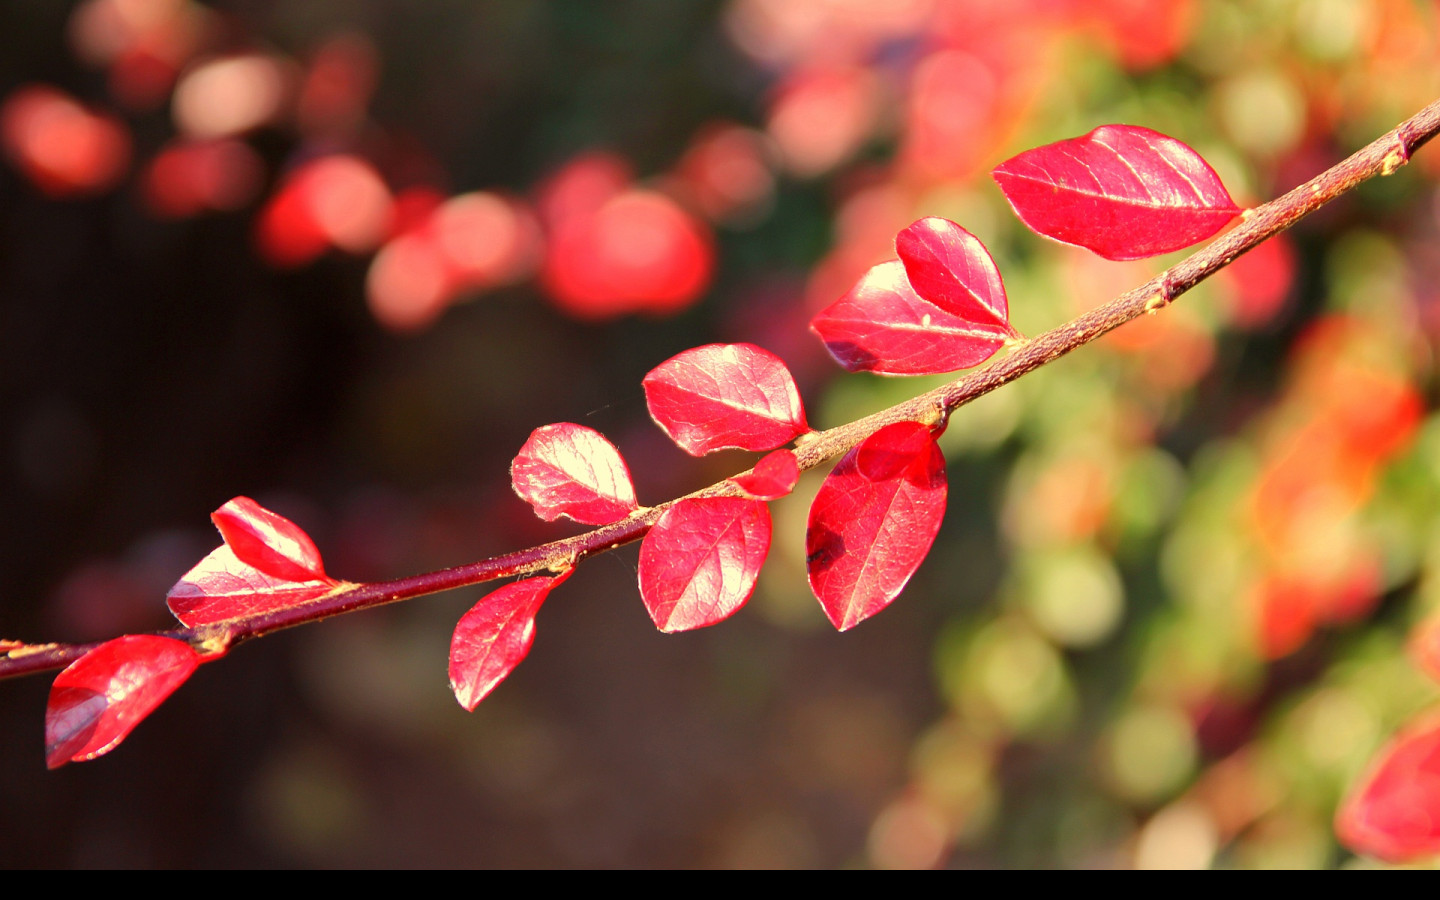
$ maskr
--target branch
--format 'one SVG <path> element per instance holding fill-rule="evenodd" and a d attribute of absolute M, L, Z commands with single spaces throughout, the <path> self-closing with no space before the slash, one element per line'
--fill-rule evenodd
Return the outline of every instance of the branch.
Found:
<path fill-rule="evenodd" d="M 861 419 L 798 439 L 795 452 L 800 469 L 809 470 L 851 449 L 881 427 L 898 421 L 938 421 L 959 407 L 1042 366 L 1148 312 L 1155 312 L 1262 242 L 1373 177 L 1394 174 L 1416 150 L 1440 132 L 1440 101 L 1435 102 L 1347 159 L 1281 197 L 1245 213 L 1240 224 L 1223 237 L 1140 286 L 1071 321 L 1018 345 L 1006 358 L 931 391 Z M 642 538 L 676 500 L 639 510 L 625 519 L 575 536 L 477 562 L 393 581 L 361 584 L 344 583 L 324 597 L 293 607 L 191 629 L 177 629 L 160 634 L 186 641 L 213 658 L 245 640 L 332 616 L 507 577 L 545 570 L 562 571 L 585 558 Z M 59 668 L 69 664 L 99 644 L 16 645 L 0 641 L 0 678 Z M 697 491 L 686 497 L 743 496 L 739 488 L 727 479 Z"/>

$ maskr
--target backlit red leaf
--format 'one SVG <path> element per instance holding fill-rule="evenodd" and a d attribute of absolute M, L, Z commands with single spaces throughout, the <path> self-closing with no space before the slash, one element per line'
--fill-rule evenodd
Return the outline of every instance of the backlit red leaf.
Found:
<path fill-rule="evenodd" d="M 928 217 L 917 221 L 901 231 L 896 238 L 897 251 L 911 286 L 921 297 L 959 318 L 980 326 L 999 330 L 1008 336 L 1015 334 L 1008 321 L 1008 302 L 998 268 L 981 242 L 954 222 L 940 217 Z"/>
<path fill-rule="evenodd" d="M 638 507 L 628 468 L 617 449 L 595 430 L 572 423 L 558 423 L 536 429 L 518 453 L 511 466 L 512 485 L 517 494 L 531 504 L 538 516 L 547 522 L 564 515 L 584 524 L 603 525 L 625 518 Z"/>
<path fill-rule="evenodd" d="M 1123 260 L 1143 258 L 1186 247 L 1211 236 L 1241 212 L 1210 165 L 1186 144 L 1154 131 L 1136 126 L 1106 125 L 1081 136 L 1023 152 L 996 167 L 992 174 L 1019 217 L 1032 230 L 1062 242 L 1084 247 L 1108 259 Z"/>
<path fill-rule="evenodd" d="M 229 501 L 213 513 L 211 518 L 227 544 L 239 560 L 275 578 L 299 582 L 326 578 L 319 551 L 306 533 L 291 521 L 261 506 L 250 498 L 241 496 Z"/>
<path fill-rule="evenodd" d="M 696 456 L 727 448 L 761 451 L 773 449 L 809 430 L 797 387 L 785 364 L 778 357 L 752 344 L 708 345 L 688 350 L 655 367 L 642 381 L 653 420 L 685 451 Z"/>
<path fill-rule="evenodd" d="M 296 606 L 325 595 L 342 583 L 325 574 L 319 551 L 306 533 L 293 523 L 246 497 L 234 497 L 211 515 L 226 543 L 206 556 L 171 588 L 167 595 L 169 609 L 186 626 L 195 627 Z"/>
<path fill-rule="evenodd" d="M 94 649 L 63 670 L 52 685 L 47 706 L 45 733 L 47 767 L 54 769 L 68 762 L 89 760 L 109 752 L 193 673 L 201 658 L 187 643 L 159 636 L 131 635 L 111 640 Z"/>
<path fill-rule="evenodd" d="M 715 624 L 737 611 L 750 597 L 771 543 L 771 522 L 767 506 L 762 501 L 737 498 L 683 499 L 667 509 L 643 540 L 639 562 L 639 583 L 643 601 L 657 627 L 663 632 L 677 632 Z"/>
<path fill-rule="evenodd" d="M 533 642 L 536 614 L 551 590 L 568 578 L 571 569 L 559 575 L 532 577 L 508 584 L 485 596 L 460 619 L 453 633 L 449 659 L 449 678 L 457 700 L 466 710 L 473 710 L 527 655 Z"/>
<path fill-rule="evenodd" d="M 744 490 L 750 499 L 769 501 L 788 495 L 794 488 L 799 478 L 798 464 L 794 453 L 787 449 L 779 449 L 768 454 L 759 461 L 749 474 L 731 479 Z"/>
<path fill-rule="evenodd" d="M 1402 732 L 1378 754 L 1370 768 L 1338 810 L 1335 825 L 1340 840 L 1352 850 L 1393 862 L 1401 862 L 1440 855 L 1440 718 L 1432 715 Z"/>
<path fill-rule="evenodd" d="M 903 265 L 898 259 L 872 267 L 847 294 L 817 315 L 810 324 L 837 362 L 848 370 L 905 375 L 936 374 L 971 367 L 991 357 L 1012 333 L 1007 324 L 977 323 L 950 312 L 920 296 L 911 285 Z"/>
<path fill-rule="evenodd" d="M 194 627 L 292 607 L 326 595 L 340 583 L 333 579 L 315 579 L 299 582 L 273 577 L 239 560 L 228 545 L 222 545 L 204 558 L 172 587 L 167 596 L 169 609 L 185 626 Z"/>
<path fill-rule="evenodd" d="M 903 421 L 882 428 L 844 456 L 824 482 L 811 507 L 806 542 L 808 579 L 827 616 L 839 631 L 847 630 L 889 605 L 919 567 L 938 532 L 945 511 L 947 483 L 943 457 L 927 425 Z"/>

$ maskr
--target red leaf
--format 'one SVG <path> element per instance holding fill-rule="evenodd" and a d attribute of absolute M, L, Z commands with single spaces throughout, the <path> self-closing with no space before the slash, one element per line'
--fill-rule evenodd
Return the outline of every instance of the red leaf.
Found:
<path fill-rule="evenodd" d="M 938 217 L 927 217 L 912 224 L 897 234 L 896 247 L 910 284 L 921 297 L 958 318 L 1014 336 L 1015 332 L 1008 322 L 1008 302 L 999 271 L 983 244 L 971 234 L 952 221 Z"/>
<path fill-rule="evenodd" d="M 449 660 L 449 678 L 458 702 L 470 712 L 527 656 L 533 642 L 536 614 L 551 590 L 569 577 L 571 569 L 559 575 L 533 577 L 508 584 L 486 595 L 459 620 L 452 636 Z"/>
<path fill-rule="evenodd" d="M 210 516 L 226 543 L 240 561 L 270 576 L 288 581 L 302 582 L 314 579 L 326 579 L 319 551 L 306 533 L 292 522 L 261 506 L 250 498 L 241 496 L 229 501 Z"/>
<path fill-rule="evenodd" d="M 787 449 L 779 449 L 768 454 L 760 460 L 749 474 L 732 479 L 751 499 L 765 501 L 774 500 L 787 495 L 794 489 L 799 477 L 799 468 L 794 453 Z"/>
<path fill-rule="evenodd" d="M 945 510 L 947 483 L 943 457 L 927 425 L 903 421 L 883 427 L 843 457 L 823 483 L 811 508 L 806 541 L 809 584 L 836 629 L 845 631 L 890 605 L 925 558 L 938 532 Z"/>
<path fill-rule="evenodd" d="M 1338 810 L 1335 825 L 1340 841 L 1353 850 L 1394 862 L 1401 862 L 1440 855 L 1440 719 L 1433 715 L 1405 730 L 1377 755 L 1370 768 Z"/>
<path fill-rule="evenodd" d="M 329 578 L 297 582 L 273 577 L 239 560 L 228 545 L 222 545 L 204 558 L 172 587 L 167 596 L 169 609 L 186 627 L 195 627 L 296 606 L 330 593 L 340 582 Z"/>
<path fill-rule="evenodd" d="M 47 706 L 45 736 L 47 767 L 54 769 L 68 762 L 86 761 L 109 752 L 188 678 L 199 664 L 200 657 L 186 642 L 150 635 L 130 635 L 111 640 L 92 650 L 61 672 L 52 686 Z"/>
<path fill-rule="evenodd" d="M 764 502 L 739 498 L 682 499 L 665 511 L 643 540 L 639 561 L 639 583 L 643 601 L 658 629 L 665 632 L 685 631 L 714 624 L 736 612 L 750 597 L 771 543 L 771 520 Z"/>
<path fill-rule="evenodd" d="M 727 448 L 761 451 L 772 449 L 809 430 L 798 390 L 785 364 L 776 356 L 752 344 L 714 344 L 690 349 L 657 366 L 642 380 L 652 418 L 686 452 L 696 456 Z"/>
<path fill-rule="evenodd" d="M 1061 242 L 1081 246 L 1111 260 L 1137 259 L 1187 247 L 1212 235 L 1241 212 L 1210 165 L 1186 144 L 1147 128 L 1121 125 L 1106 125 L 1085 135 L 1023 152 L 996 167 L 992 174 L 1020 219 L 1032 230 Z"/>
<path fill-rule="evenodd" d="M 186 627 L 196 627 L 296 606 L 329 593 L 341 583 L 325 574 L 319 551 L 302 528 L 246 497 L 235 497 L 212 514 L 212 520 L 226 541 L 185 574 L 166 594 L 170 610 Z"/>
<path fill-rule="evenodd" d="M 511 466 L 512 485 L 518 495 L 531 504 L 538 516 L 548 522 L 564 515 L 584 524 L 603 525 L 625 518 L 638 507 L 628 468 L 617 449 L 595 430 L 572 423 L 558 423 L 536 429 L 518 453 Z"/>
<path fill-rule="evenodd" d="M 991 357 L 1012 333 L 1008 325 L 976 324 L 921 297 L 911 285 L 901 261 L 891 261 L 872 267 L 847 294 L 817 315 L 811 322 L 811 329 L 820 337 L 835 360 L 847 370 L 906 375 L 935 374 L 971 367 Z"/>

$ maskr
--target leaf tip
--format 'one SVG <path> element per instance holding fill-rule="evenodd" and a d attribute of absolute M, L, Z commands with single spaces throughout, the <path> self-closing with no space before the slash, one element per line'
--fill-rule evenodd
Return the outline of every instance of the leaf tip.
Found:
<path fill-rule="evenodd" d="M 467 712 L 473 712 L 485 695 L 471 689 L 469 685 L 464 684 L 451 677 L 450 686 L 458 704 Z"/>
<path fill-rule="evenodd" d="M 461 617 L 452 634 L 448 672 L 450 685 L 458 703 L 470 712 L 502 682 L 528 654 L 534 639 L 536 614 L 552 589 L 567 579 L 573 570 L 573 566 L 554 576 L 535 576 L 510 583 L 486 595 Z"/>

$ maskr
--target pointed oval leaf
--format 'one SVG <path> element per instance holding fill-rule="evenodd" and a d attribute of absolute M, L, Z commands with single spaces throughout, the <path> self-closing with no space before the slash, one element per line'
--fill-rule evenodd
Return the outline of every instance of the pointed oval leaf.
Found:
<path fill-rule="evenodd" d="M 249 497 L 235 497 L 213 513 L 211 518 L 227 544 L 239 560 L 272 577 L 297 582 L 326 578 L 319 551 L 308 535 L 291 521 L 265 508 Z"/>
<path fill-rule="evenodd" d="M 902 590 L 929 551 L 943 519 L 948 491 L 943 457 L 928 426 L 913 421 L 886 425 L 844 456 L 823 483 L 811 507 L 806 540 L 808 579 L 827 616 L 837 629 L 845 631 L 887 607 Z"/>
<path fill-rule="evenodd" d="M 766 501 L 774 500 L 787 495 L 793 490 L 799 478 L 799 467 L 794 453 L 787 449 L 779 449 L 768 454 L 757 463 L 750 473 L 732 479 L 747 495 L 750 499 Z"/>
<path fill-rule="evenodd" d="M 130 635 L 111 640 L 97 647 L 63 670 L 52 685 L 46 710 L 45 737 L 47 767 L 54 769 L 68 762 L 87 761 L 109 752 L 186 680 L 199 664 L 200 657 L 188 644 L 174 639 L 149 635 Z"/>
<path fill-rule="evenodd" d="M 1399 735 L 1376 756 L 1369 769 L 1337 811 L 1335 826 L 1339 839 L 1352 850 L 1393 862 L 1402 862 L 1440 855 L 1440 717 L 1432 715 Z"/>
<path fill-rule="evenodd" d="M 696 456 L 727 448 L 761 451 L 771 450 L 809 430 L 798 390 L 783 360 L 757 346 L 742 343 L 708 345 L 687 350 L 654 368 L 642 381 L 652 419 L 686 452 Z"/>
<path fill-rule="evenodd" d="M 172 613 L 185 625 L 191 628 L 297 606 L 328 594 L 341 583 L 328 577 L 297 582 L 271 576 L 240 560 L 227 543 L 211 552 L 177 582 L 167 594 L 167 604 Z"/>
<path fill-rule="evenodd" d="M 1184 143 L 1147 128 L 1108 124 L 1081 136 L 1026 151 L 998 165 L 991 173 L 1020 219 L 1033 231 L 1061 242 L 1084 247 L 1110 260 L 1142 259 L 1189 246 L 1214 234 L 1241 212 L 1208 162 Z"/>
<path fill-rule="evenodd" d="M 603 525 L 623 519 L 638 508 L 630 473 L 618 450 L 596 430 L 572 423 L 558 423 L 536 429 L 518 453 L 511 466 L 512 486 L 520 497 L 530 503 L 539 517 L 548 522 L 564 515 L 584 524 Z"/>
<path fill-rule="evenodd" d="M 1001 330 L 1012 337 L 1015 333 L 1008 320 L 1008 301 L 999 271 L 985 247 L 976 237 L 952 221 L 939 217 L 926 217 L 911 224 L 897 235 L 896 248 L 910 284 L 919 296 L 961 319 L 980 325 Z"/>
<path fill-rule="evenodd" d="M 533 642 L 536 614 L 551 590 L 569 577 L 571 569 L 559 575 L 532 577 L 508 584 L 486 595 L 459 620 L 452 636 L 449 660 L 449 679 L 457 700 L 467 711 L 472 711 L 527 655 Z"/>
<path fill-rule="evenodd" d="M 920 296 L 909 282 L 902 262 L 895 260 L 872 267 L 845 296 L 815 316 L 810 325 L 839 364 L 848 370 L 901 375 L 937 374 L 975 366 L 992 356 L 1012 334 L 1008 325 L 975 323 L 949 312 Z"/>
<path fill-rule="evenodd" d="M 665 511 L 643 540 L 639 562 L 639 584 L 644 603 L 658 629 L 665 632 L 677 632 L 713 625 L 734 613 L 749 599 L 770 547 L 771 521 L 765 502 L 740 498 L 698 498 L 680 500 Z"/>

